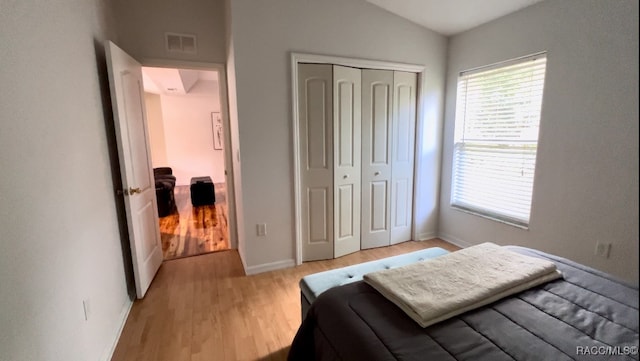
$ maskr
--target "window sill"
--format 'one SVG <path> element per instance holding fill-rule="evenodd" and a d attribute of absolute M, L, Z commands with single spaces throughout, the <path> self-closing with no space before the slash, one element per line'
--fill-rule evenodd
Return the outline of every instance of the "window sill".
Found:
<path fill-rule="evenodd" d="M 518 223 L 504 219 L 475 210 L 470 209 L 466 208 L 456 205 L 450 204 L 451 208 L 460 212 L 469 214 L 477 216 L 514 227 L 525 230 L 529 230 L 529 224 L 524 224 Z"/>

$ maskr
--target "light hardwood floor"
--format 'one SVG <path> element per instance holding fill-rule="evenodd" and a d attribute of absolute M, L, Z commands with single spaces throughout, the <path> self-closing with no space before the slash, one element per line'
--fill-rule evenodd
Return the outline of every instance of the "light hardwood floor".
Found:
<path fill-rule="evenodd" d="M 292 340 L 301 322 L 300 297 L 298 282 L 305 275 L 436 246 L 453 251 L 459 248 L 437 239 L 432 241 L 415 242 L 411 241 L 392 246 L 362 251 L 333 260 L 308 262 L 296 267 L 249 276 L 245 276 L 237 251 L 231 250 L 171 261 L 163 264 L 144 299 L 135 301 L 111 361 L 185 361 L 224 360 L 285 360 Z"/>
<path fill-rule="evenodd" d="M 177 212 L 159 219 L 163 253 L 165 260 L 192 256 L 217 251 L 229 249 L 228 208 L 226 198 L 226 184 L 217 182 L 214 187 L 216 200 L 215 205 L 208 205 L 193 207 L 191 203 L 189 186 L 177 186 L 174 190 Z"/>

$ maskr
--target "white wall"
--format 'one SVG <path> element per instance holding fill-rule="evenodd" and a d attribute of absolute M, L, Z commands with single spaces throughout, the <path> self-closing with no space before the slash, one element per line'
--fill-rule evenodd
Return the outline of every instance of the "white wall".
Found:
<path fill-rule="evenodd" d="M 210 176 L 215 183 L 225 183 L 224 166 L 224 155 L 223 150 L 214 150 L 213 143 L 211 112 L 220 112 L 220 99 L 217 81 L 207 81 L 199 80 L 187 95 L 160 95 L 166 148 L 166 162 L 163 166 L 171 167 L 175 176 L 177 185 L 189 185 L 191 177 L 204 176 Z"/>
<path fill-rule="evenodd" d="M 166 150 L 166 145 L 161 103 L 160 95 L 151 93 L 145 92 L 145 103 L 146 107 L 147 123 L 149 134 L 149 142 L 153 168 L 164 167 L 168 165 Z"/>
<path fill-rule="evenodd" d="M 244 260 L 250 272 L 274 265 L 283 265 L 294 259 L 292 135 L 290 57 L 292 51 L 421 64 L 427 66 L 426 97 L 429 107 L 424 118 L 426 141 L 420 149 L 421 168 L 418 219 L 419 234 L 435 235 L 437 231 L 437 191 L 439 178 L 440 142 L 444 86 L 446 38 L 360 0 L 301 1 L 297 0 L 251 1 L 231 1 L 231 33 L 235 62 L 235 77 L 241 158 L 243 202 L 239 216 L 244 218 Z M 268 236 L 257 238 L 255 229 L 256 223 L 267 223 Z"/>
<path fill-rule="evenodd" d="M 102 40 L 114 37 L 112 15 L 107 0 L 63 0 L 52 2 L 22 0 L 1 2 L 0 9 L 0 84 L 0 118 L 2 122 L 0 133 L 0 230 L 0 358 L 4 360 L 90 361 L 107 359 L 130 303 L 127 292 L 108 145 L 108 130 L 112 128 L 109 108 L 105 61 Z M 90 300 L 90 320 L 84 321 L 82 299 Z"/>
<path fill-rule="evenodd" d="M 447 83 L 440 220 L 440 233 L 444 238 L 470 244 L 491 241 L 501 244 L 517 244 L 557 254 L 614 274 L 631 281 L 638 282 L 638 2 L 634 0 L 605 1 L 595 0 L 549 0 L 451 38 L 450 42 Z M 529 230 L 523 230 L 454 210 L 449 205 L 457 75 L 460 71 L 544 50 L 548 51 L 547 70 L 530 226 Z M 608 260 L 594 256 L 595 243 L 599 240 L 612 242 L 611 256 Z"/>
<path fill-rule="evenodd" d="M 147 0 L 130 1 L 126 0 L 116 0 L 119 40 L 119 46 L 139 61 L 147 59 L 170 59 L 222 63 L 226 62 L 224 0 L 167 0 L 163 1 Z M 198 50 L 197 54 L 167 53 L 165 49 L 165 32 L 183 33 L 196 35 Z"/>

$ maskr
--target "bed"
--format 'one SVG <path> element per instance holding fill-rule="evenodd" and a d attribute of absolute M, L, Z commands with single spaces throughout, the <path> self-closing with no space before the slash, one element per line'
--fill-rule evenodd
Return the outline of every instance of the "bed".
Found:
<path fill-rule="evenodd" d="M 512 246 L 507 248 L 520 254 L 551 260 L 563 274 L 562 278 L 503 299 L 423 329 L 396 306 L 364 282 L 360 281 L 331 289 L 321 294 L 313 303 L 294 339 L 288 357 L 290 361 L 305 360 L 568 360 L 638 360 L 638 287 L 630 285 L 606 274 L 565 259 L 530 249 Z"/>

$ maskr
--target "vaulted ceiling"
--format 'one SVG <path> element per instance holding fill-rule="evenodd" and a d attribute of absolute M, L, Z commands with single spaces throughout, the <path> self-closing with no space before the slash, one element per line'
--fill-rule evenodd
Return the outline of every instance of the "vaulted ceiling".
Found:
<path fill-rule="evenodd" d="M 425 27 L 447 36 L 459 33 L 488 22 L 539 2 L 543 0 L 365 0 L 370 3 Z"/>

